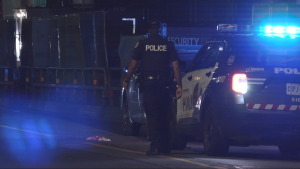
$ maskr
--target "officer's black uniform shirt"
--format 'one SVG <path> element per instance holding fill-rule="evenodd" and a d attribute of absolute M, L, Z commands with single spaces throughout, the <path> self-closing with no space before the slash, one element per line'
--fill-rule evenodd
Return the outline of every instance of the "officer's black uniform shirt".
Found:
<path fill-rule="evenodd" d="M 160 35 L 152 35 L 148 38 L 149 39 L 141 40 L 136 44 L 136 47 L 133 53 L 132 59 L 138 61 L 142 62 L 141 63 L 139 68 L 144 75 L 156 75 L 163 74 L 168 75 L 170 71 L 169 65 L 174 61 L 179 61 L 179 58 L 177 52 L 173 43 L 163 39 Z"/>

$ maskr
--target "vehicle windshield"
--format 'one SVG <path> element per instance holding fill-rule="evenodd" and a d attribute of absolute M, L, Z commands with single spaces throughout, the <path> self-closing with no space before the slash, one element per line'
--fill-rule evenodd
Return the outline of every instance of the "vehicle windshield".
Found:
<path fill-rule="evenodd" d="M 235 57 L 235 61 L 234 61 L 233 65 L 240 66 L 240 65 L 247 66 L 274 67 L 279 66 L 283 67 L 292 66 L 300 66 L 300 41 L 295 39 L 284 39 L 274 38 L 268 37 L 270 38 L 264 38 L 248 39 L 241 41 L 236 40 L 231 43 L 232 44 L 227 46 L 226 50 L 230 55 Z"/>

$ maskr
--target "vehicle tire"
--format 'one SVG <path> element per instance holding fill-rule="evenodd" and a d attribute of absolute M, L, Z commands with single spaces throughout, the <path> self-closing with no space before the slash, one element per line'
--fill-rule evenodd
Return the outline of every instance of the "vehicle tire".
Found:
<path fill-rule="evenodd" d="M 205 153 L 210 156 L 220 155 L 224 155 L 227 153 L 228 153 L 229 148 L 229 144 L 228 143 L 224 137 L 220 135 L 219 131 L 218 131 L 216 119 L 214 115 L 216 113 L 212 103 L 210 103 L 205 111 L 204 125 L 203 128 L 203 142 Z"/>
<path fill-rule="evenodd" d="M 127 99 L 124 99 L 122 108 L 123 120 L 123 135 L 130 136 L 135 136 L 139 135 L 141 125 L 139 124 L 131 123 L 129 115 L 128 104 Z"/>
<path fill-rule="evenodd" d="M 281 154 L 285 156 L 291 156 L 289 157 L 298 156 L 300 153 L 300 146 L 299 144 L 295 144 L 291 143 L 292 144 L 282 144 L 278 145 L 278 148 Z"/>
<path fill-rule="evenodd" d="M 187 142 L 188 141 L 184 136 L 180 135 L 177 131 L 177 120 L 176 116 L 177 108 L 176 104 L 173 102 L 172 101 L 170 106 L 171 116 L 171 122 L 170 126 L 171 130 L 171 142 L 170 146 L 171 150 L 182 150 L 186 148 Z"/>

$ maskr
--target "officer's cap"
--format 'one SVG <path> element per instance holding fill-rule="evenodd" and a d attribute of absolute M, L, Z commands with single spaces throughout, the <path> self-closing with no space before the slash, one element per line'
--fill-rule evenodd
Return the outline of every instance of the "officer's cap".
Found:
<path fill-rule="evenodd" d="M 160 21 L 156 20 L 152 20 L 151 22 L 150 20 L 149 29 L 157 29 L 161 28 L 161 24 Z"/>

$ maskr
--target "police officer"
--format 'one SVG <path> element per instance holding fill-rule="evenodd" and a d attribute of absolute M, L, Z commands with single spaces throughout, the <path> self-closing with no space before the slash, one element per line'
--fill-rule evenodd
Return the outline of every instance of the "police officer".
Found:
<path fill-rule="evenodd" d="M 146 114 L 148 127 L 149 137 L 151 141 L 150 148 L 146 153 L 147 155 L 168 154 L 170 153 L 170 128 L 169 107 L 170 103 L 168 85 L 168 78 L 170 75 L 170 70 L 169 65 L 172 64 L 178 84 L 178 87 L 176 93 L 176 98 L 179 99 L 182 94 L 181 78 L 179 64 L 179 59 L 177 52 L 173 43 L 163 39 L 160 35 L 161 31 L 161 25 L 159 21 L 151 21 L 149 30 L 150 36 L 148 39 L 139 41 L 136 45 L 133 54 L 131 62 L 129 66 L 127 75 L 123 82 L 123 87 L 127 90 L 128 83 L 138 64 L 140 61 L 141 81 L 141 85 L 143 100 L 143 106 Z"/>

